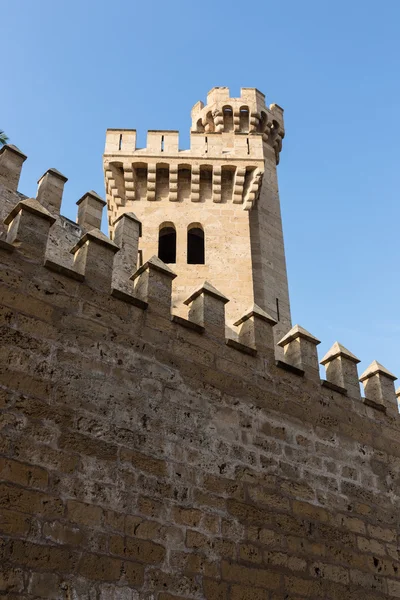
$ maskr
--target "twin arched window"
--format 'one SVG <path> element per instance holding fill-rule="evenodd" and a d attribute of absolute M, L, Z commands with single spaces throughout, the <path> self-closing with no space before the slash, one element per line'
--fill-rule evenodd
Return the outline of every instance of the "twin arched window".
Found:
<path fill-rule="evenodd" d="M 187 264 L 205 264 L 205 248 L 204 231 L 200 224 L 193 224 L 188 226 L 187 235 Z M 172 223 L 163 225 L 160 229 L 159 233 L 158 252 L 158 256 L 163 262 L 172 264 L 176 263 L 176 229 Z"/>

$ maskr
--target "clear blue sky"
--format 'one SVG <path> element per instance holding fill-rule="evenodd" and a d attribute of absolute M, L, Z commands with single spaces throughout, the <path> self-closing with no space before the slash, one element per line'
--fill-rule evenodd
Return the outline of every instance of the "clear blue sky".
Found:
<path fill-rule="evenodd" d="M 38 177 L 49 167 L 55 167 L 68 177 L 62 213 L 75 220 L 75 201 L 90 188 L 104 196 L 102 157 L 106 127 L 137 128 L 140 144 L 144 144 L 146 129 L 180 129 L 182 146 L 187 148 L 191 106 L 214 86 L 228 86 L 235 97 L 241 87 L 256 87 L 266 93 L 268 103 L 276 102 L 285 108 L 286 131 L 279 176 L 293 319 L 320 339 L 320 358 L 336 339 L 361 358 L 360 372 L 375 358 L 400 377 L 399 267 L 400 263 L 399 223 L 400 55 L 400 1 L 386 0 L 378 4 L 369 0 L 284 0 L 243 2 L 183 1 L 84 0 L 78 1 L 21 0 L 2 5 L 2 91 L 0 99 L 0 126 L 27 156 L 19 190 L 34 196 Z"/>

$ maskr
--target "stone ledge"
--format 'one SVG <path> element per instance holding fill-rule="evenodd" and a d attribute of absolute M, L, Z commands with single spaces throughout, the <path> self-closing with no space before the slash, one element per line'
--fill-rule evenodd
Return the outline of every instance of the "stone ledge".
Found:
<path fill-rule="evenodd" d="M 299 376 L 303 377 L 305 373 L 303 369 L 296 367 L 278 359 L 275 363 L 277 367 L 293 373 Z"/>
<path fill-rule="evenodd" d="M 2 249 L 6 251 L 7 252 L 12 253 L 14 250 L 14 246 L 6 241 L 2 239 L 0 239 L 0 249 Z"/>
<path fill-rule="evenodd" d="M 229 338 L 229 339 L 226 340 L 226 345 L 235 349 L 241 352 L 252 356 L 256 356 L 257 352 L 257 350 L 256 349 L 241 343 Z"/>
<path fill-rule="evenodd" d="M 176 323 L 188 329 L 190 329 L 199 333 L 202 334 L 205 332 L 205 328 L 202 326 L 194 322 L 178 316 L 179 315 L 172 315 L 171 320 L 171 321 Z"/>
<path fill-rule="evenodd" d="M 322 380 L 321 383 L 322 386 L 337 392 L 343 395 L 348 395 L 347 389 L 343 387 L 337 385 L 331 382 L 326 380 Z"/>
<path fill-rule="evenodd" d="M 50 271 L 58 273 L 81 282 L 83 282 L 85 278 L 83 274 L 76 271 L 68 267 L 59 264 L 51 260 L 47 259 L 44 264 L 45 268 L 49 269 Z"/>
<path fill-rule="evenodd" d="M 130 294 L 116 288 L 112 288 L 111 295 L 119 300 L 124 301 L 144 310 L 148 309 L 148 303 Z"/>
<path fill-rule="evenodd" d="M 374 401 L 374 400 L 367 398 L 363 398 L 362 400 L 364 405 L 365 405 L 385 414 L 386 414 L 387 410 L 385 406 Z"/>

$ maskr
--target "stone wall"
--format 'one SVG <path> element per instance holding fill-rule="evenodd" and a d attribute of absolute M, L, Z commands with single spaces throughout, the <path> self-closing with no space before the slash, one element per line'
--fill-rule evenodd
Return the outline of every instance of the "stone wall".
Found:
<path fill-rule="evenodd" d="M 203 286 L 192 299 L 188 320 L 170 317 L 172 272 L 155 258 L 139 268 L 132 293 L 113 287 L 118 248 L 97 230 L 84 234 L 74 249 L 74 264 L 69 267 L 49 255 L 50 235 L 61 218 L 34 199 L 20 201 L 15 182 L 0 170 L 7 197 L 7 238 L 0 238 L 0 324 L 1 328 L 0 395 L 1 422 L 0 455 L 0 595 L 9 599 L 110 600 L 374 600 L 400 597 L 400 564 L 398 555 L 400 450 L 399 423 L 394 402 L 393 378 L 379 364 L 366 373 L 365 400 L 358 395 L 355 360 L 340 346 L 326 358 L 328 382 L 319 380 L 315 338 L 298 327 L 283 342 L 286 363 L 274 360 L 273 319 L 257 308 L 242 318 L 235 341 L 225 341 L 224 297 L 210 286 Z"/>

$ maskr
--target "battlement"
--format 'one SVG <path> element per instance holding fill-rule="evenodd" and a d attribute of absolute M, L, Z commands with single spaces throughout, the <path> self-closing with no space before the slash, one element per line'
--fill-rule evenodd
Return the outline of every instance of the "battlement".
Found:
<path fill-rule="evenodd" d="M 122 158 L 132 154 L 169 157 L 188 155 L 193 158 L 202 158 L 233 157 L 239 160 L 249 158 L 262 158 L 267 146 L 273 148 L 278 163 L 284 135 L 283 110 L 278 104 L 265 105 L 265 96 L 255 88 L 242 88 L 240 98 L 230 98 L 229 89 L 224 87 L 215 87 L 208 93 L 206 106 L 199 100 L 191 110 L 192 122 L 190 144 L 190 150 L 179 150 L 179 132 L 174 130 L 149 130 L 147 134 L 147 144 L 145 148 L 136 148 L 136 130 L 126 129 L 108 129 L 106 134 L 105 157 L 116 154 Z"/>
<path fill-rule="evenodd" d="M 246 210 L 251 210 L 255 205 L 265 167 L 266 157 L 278 163 L 284 135 L 283 110 L 276 104 L 266 107 L 264 94 L 253 88 L 242 88 L 240 98 L 229 98 L 229 88 L 215 87 L 208 93 L 206 106 L 200 101 L 192 108 L 192 124 L 190 136 L 190 150 L 179 150 L 179 132 L 174 130 L 148 130 L 146 148 L 136 148 L 136 130 L 122 129 L 108 129 L 106 133 L 104 164 L 107 198 L 110 214 L 110 232 L 112 235 L 112 221 L 120 214 L 124 207 L 139 200 L 179 202 L 184 201 L 240 204 Z"/>
<path fill-rule="evenodd" d="M 88 290 L 73 292 L 85 297 L 95 304 L 97 294 L 109 295 L 110 302 L 125 304 L 136 307 L 131 317 L 141 323 L 148 313 L 162 319 L 159 326 L 167 331 L 169 336 L 187 338 L 192 343 L 211 344 L 217 354 L 242 364 L 248 378 L 266 361 L 267 370 L 294 379 L 303 378 L 318 384 L 322 393 L 334 394 L 343 403 L 343 410 L 349 401 L 363 404 L 366 416 L 380 412 L 388 418 L 398 418 L 397 400 L 394 385 L 395 376 L 376 361 L 359 377 L 357 371 L 358 358 L 336 341 L 320 363 L 326 367 L 326 380 L 320 380 L 317 347 L 319 340 L 297 324 L 275 344 L 273 330 L 277 323 L 273 317 L 255 304 L 233 324 L 225 321 L 225 306 L 230 300 L 210 282 L 205 281 L 186 298 L 184 304 L 188 306 L 187 318 L 181 317 L 172 310 L 172 281 L 177 277 L 173 270 L 155 255 L 138 268 L 137 254 L 142 225 L 133 213 L 123 213 L 114 224 L 115 228 L 114 242 L 100 231 L 101 215 L 105 202 L 92 190 L 77 201 L 78 209 L 77 226 L 71 228 L 66 236 L 64 218 L 60 216 L 62 188 L 67 178 L 54 169 L 50 169 L 39 181 L 37 198 L 26 198 L 17 191 L 22 153 L 6 146 L 0 151 L 0 215 L 6 228 L 0 239 L 0 250 L 8 265 L 15 259 L 20 266 L 25 262 L 29 273 L 30 266 L 34 265 L 36 279 L 43 278 L 49 287 L 61 285 L 63 281 L 72 280 Z M 276 354 L 277 346 L 284 349 L 284 360 L 278 360 Z M 365 398 L 360 396 L 359 381 L 364 384 Z M 196 335 L 205 338 L 208 342 L 194 342 Z M 46 272 L 54 274 L 54 282 Z"/>
<path fill-rule="evenodd" d="M 223 87 L 215 87 L 207 94 L 207 105 L 200 101 L 195 104 L 192 110 L 192 132 L 248 134 L 261 136 L 262 140 L 267 144 L 271 144 L 277 152 L 277 161 L 278 163 L 281 144 L 284 135 L 283 109 L 276 104 L 271 104 L 268 108 L 265 103 L 265 95 L 255 88 L 241 88 L 240 98 L 231 98 L 229 88 Z"/>
<path fill-rule="evenodd" d="M 7 146 L 0 151 L 0 355 L 2 592 L 17 598 L 181 599 L 216 600 L 345 598 L 379 600 L 399 598 L 400 578 L 398 510 L 400 503 L 400 425 L 393 374 L 375 360 L 359 377 L 357 356 L 336 342 L 322 359 L 327 379 L 320 379 L 317 337 L 255 301 L 237 305 L 237 317 L 232 323 L 230 308 L 252 286 L 238 277 L 248 271 L 234 227 L 244 230 L 244 217 L 260 217 L 261 201 L 253 211 L 234 211 L 229 204 L 211 204 L 204 225 L 208 246 L 216 255 L 221 244 L 233 244 L 232 262 L 193 265 L 196 277 L 182 285 L 182 262 L 165 264 L 158 255 L 139 260 L 142 224 L 136 213 L 126 210 L 114 220 L 112 240 L 99 230 L 104 200 L 91 190 L 78 201 L 77 225 L 60 215 L 65 176 L 51 168 L 40 178 L 36 198 L 27 198 L 17 190 L 24 154 Z M 175 218 L 177 240 L 186 239 L 186 211 L 196 203 L 163 203 L 181 210 Z M 143 211 L 143 237 L 149 224 L 157 213 Z M 198 213 L 188 215 L 199 233 Z M 171 222 L 163 210 L 163 223 L 170 234 Z M 222 271 L 234 282 L 228 290 Z M 156 202 L 137 202 L 149 210 Z M 261 228 L 260 234 L 269 244 L 268 231 Z M 273 221 L 272 209 L 264 223 Z"/>

